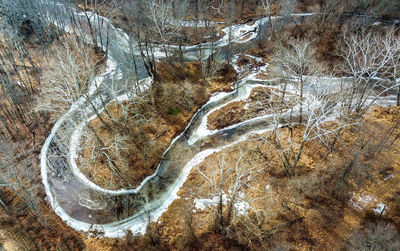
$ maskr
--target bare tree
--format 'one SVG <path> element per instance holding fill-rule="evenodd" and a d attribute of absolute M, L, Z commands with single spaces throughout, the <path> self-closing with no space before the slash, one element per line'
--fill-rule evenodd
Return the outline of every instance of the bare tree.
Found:
<path fill-rule="evenodd" d="M 30 38 L 32 42 L 42 44 L 49 42 L 58 37 L 62 33 L 54 23 L 56 22 L 59 26 L 63 27 L 65 24 L 65 8 L 61 7 L 54 2 L 50 1 L 39 1 L 17 0 L 14 1 L 7 0 L 0 2 L 0 12 L 4 19 L 18 34 L 20 36 L 24 38 Z"/>
<path fill-rule="evenodd" d="M 53 50 L 54 56 L 47 57 L 51 66 L 45 74 L 40 96 L 36 103 L 36 111 L 42 111 L 51 112 L 53 119 L 57 119 L 60 115 L 65 113 L 70 107 L 70 106 L 86 93 L 88 92 L 88 85 L 94 78 L 96 74 L 96 66 L 90 49 L 79 40 L 71 39 Z"/>
<path fill-rule="evenodd" d="M 334 119 L 341 115 L 341 110 L 336 108 L 339 100 L 339 95 L 335 94 L 330 81 L 322 81 L 318 79 L 310 79 L 304 82 L 307 86 L 304 90 L 305 96 L 301 100 L 296 94 L 293 99 L 297 100 L 297 105 L 292 108 L 290 112 L 286 111 L 282 112 L 282 110 L 278 105 L 273 112 L 273 130 L 267 136 L 262 138 L 275 152 L 278 156 L 287 175 L 293 175 L 302 155 L 306 143 L 315 140 L 320 140 L 327 145 L 326 137 L 343 128 L 351 124 L 347 123 L 338 124 L 336 127 L 331 128 L 326 126 L 326 122 Z M 293 122 L 293 116 L 300 116 L 300 111 L 304 111 L 302 114 L 303 118 L 300 123 Z M 293 131 L 295 127 L 300 133 L 300 137 L 293 137 Z M 302 106 L 304 110 L 300 110 Z M 297 109 L 299 112 L 297 115 Z"/>
<path fill-rule="evenodd" d="M 343 59 L 345 63 L 341 69 L 352 78 L 347 80 L 343 79 L 341 87 L 341 97 L 338 103 L 342 110 L 341 115 L 337 118 L 339 123 L 354 123 L 350 121 L 360 120 L 368 109 L 375 104 L 378 99 L 383 97 L 390 93 L 397 88 L 397 93 L 399 93 L 399 83 L 398 79 L 399 61 L 399 41 L 395 34 L 394 30 L 390 29 L 385 35 L 377 32 L 369 32 L 363 31 L 359 34 L 355 34 L 345 31 L 343 34 L 343 44 L 340 48 L 339 54 Z M 340 129 L 335 135 L 328 147 L 330 151 L 334 150 L 336 142 L 340 134 Z"/>
<path fill-rule="evenodd" d="M 232 27 L 235 22 L 236 22 L 237 16 L 237 10 L 236 6 L 233 2 L 229 2 L 225 8 L 224 16 L 225 22 L 225 23 L 228 27 L 228 43 L 225 49 L 224 49 L 226 54 L 225 57 L 226 60 L 229 65 L 232 57 L 231 53 L 232 39 L 233 34 L 232 33 Z"/>
<path fill-rule="evenodd" d="M 122 12 L 123 18 L 127 20 L 127 30 L 129 38 L 128 39 L 130 54 L 134 57 L 134 52 L 137 47 L 144 66 L 149 76 L 151 76 L 156 84 L 159 80 L 157 69 L 155 53 L 155 44 L 153 43 L 156 39 L 154 38 L 153 29 L 152 23 L 154 22 L 150 19 L 150 15 L 146 6 L 147 1 L 136 1 L 126 1 L 122 7 Z M 135 70 L 137 74 L 137 66 L 135 63 Z M 152 102 L 154 106 L 154 97 L 152 97 Z"/>
<path fill-rule="evenodd" d="M 211 80 L 216 77 L 217 74 L 221 69 L 224 63 L 216 60 L 211 60 L 212 55 L 215 48 L 213 46 L 210 48 L 203 49 L 201 44 L 199 47 L 199 53 L 197 56 L 198 63 L 200 64 L 201 75 L 203 83 L 203 97 L 206 97 L 206 91 L 208 86 L 209 80 Z"/>
<path fill-rule="evenodd" d="M 354 231 L 353 233 L 345 245 L 348 248 L 352 250 L 398 250 L 400 247 L 400 239 L 396 230 L 391 224 L 383 222 L 378 222 L 374 223 L 369 223 L 362 229 Z"/>
<path fill-rule="evenodd" d="M 29 208 L 45 223 L 43 216 L 38 207 L 38 197 L 40 181 L 32 177 L 38 177 L 32 164 L 32 158 L 33 156 L 31 151 L 26 152 L 24 151 L 18 152 L 24 148 L 18 145 L 20 144 L 2 140 L 0 146 L 0 152 L 1 156 L 0 161 L 0 169 L 3 174 L 0 180 L 0 186 L 8 188 L 20 198 L 28 208 Z M 4 202 L 2 206 L 5 206 Z"/>
<path fill-rule="evenodd" d="M 389 62 L 391 50 L 386 50 L 383 46 L 381 34 L 377 33 L 363 31 L 359 34 L 348 34 L 348 32 L 343 32 L 343 40 L 344 44 L 340 49 L 340 56 L 345 60 L 345 65 L 342 70 L 352 77 L 352 82 L 350 87 L 348 87 L 347 106 L 349 113 L 355 112 L 358 116 L 362 116 L 363 112 L 369 107 L 381 96 L 397 86 L 396 85 L 388 87 L 385 84 L 384 73 Z"/>
<path fill-rule="evenodd" d="M 239 153 L 232 167 L 226 164 L 225 155 L 220 158 L 218 162 L 218 168 L 205 172 L 198 167 L 197 170 L 208 183 L 211 187 L 211 192 L 210 196 L 217 196 L 218 198 L 215 222 L 216 229 L 226 234 L 227 228 L 232 224 L 232 220 L 236 218 L 237 210 L 235 205 L 240 199 L 244 197 L 244 191 L 249 185 L 249 181 L 251 181 L 253 176 L 256 175 L 257 167 L 250 164 L 244 158 L 244 150 L 240 148 Z M 226 210 L 222 209 L 226 206 Z"/>
<path fill-rule="evenodd" d="M 264 9 L 265 14 L 268 18 L 268 24 L 270 28 L 271 32 L 271 36 L 269 39 L 274 36 L 275 32 L 274 25 L 272 18 L 272 14 L 273 15 L 276 13 L 277 9 L 277 5 L 275 0 L 261 0 L 263 9 Z"/>
<path fill-rule="evenodd" d="M 87 27 L 92 40 L 92 44 L 95 50 L 99 53 L 102 49 L 101 47 L 107 48 L 104 50 L 107 51 L 108 43 L 108 36 L 103 37 L 103 30 L 110 27 L 104 23 L 104 18 L 99 15 L 100 9 L 100 5 L 97 0 L 82 0 L 82 5 L 78 4 L 76 5 L 81 12 L 85 18 L 85 23 L 82 23 L 78 16 L 74 14 L 70 15 L 72 17 L 74 26 L 79 24 L 82 27 Z M 108 32 L 105 33 L 108 34 Z M 101 13 L 104 14 L 106 13 Z"/>
<path fill-rule="evenodd" d="M 282 95 L 282 100 L 285 99 L 287 84 L 292 81 L 293 77 L 298 87 L 297 87 L 299 98 L 299 123 L 302 123 L 303 111 L 303 106 L 302 101 L 304 97 L 304 89 L 305 77 L 306 75 L 313 76 L 318 76 L 321 71 L 320 64 L 316 62 L 315 58 L 316 48 L 311 40 L 307 39 L 290 39 L 287 43 L 287 45 L 280 43 L 276 48 L 272 59 L 273 71 L 284 81 Z"/>
<path fill-rule="evenodd" d="M 224 4 L 224 0 L 195 0 L 195 15 L 194 13 L 196 24 L 196 29 L 198 26 L 199 22 L 201 22 L 205 25 L 200 25 L 203 26 L 207 29 L 211 27 L 213 19 L 218 15 L 221 14 L 222 8 Z"/>
<path fill-rule="evenodd" d="M 11 137 L 13 139 L 20 138 L 16 135 L 25 135 L 26 130 L 32 134 L 33 141 L 35 141 L 35 133 L 33 129 L 33 125 L 40 120 L 35 113 L 31 113 L 31 109 L 32 99 L 35 91 L 34 86 L 38 81 L 32 77 L 37 69 L 37 65 L 33 62 L 29 51 L 14 30 L 2 23 L 1 26 L 0 40 L 2 43 L 0 50 L 0 94 L 1 98 L 0 103 L 0 132 L 3 138 Z"/>
<path fill-rule="evenodd" d="M 370 15 L 376 17 L 388 17 L 386 16 L 395 17 L 396 15 L 396 10 L 398 11 L 400 7 L 399 3 L 397 2 L 391 2 L 380 0 L 374 0 L 356 1 L 352 0 L 354 1 L 349 1 L 340 3 L 340 4 L 344 5 L 344 9 L 353 14 L 364 15 Z"/>
<path fill-rule="evenodd" d="M 394 28 L 390 28 L 387 32 L 385 37 L 383 40 L 383 45 L 386 56 L 387 54 L 388 60 L 387 65 L 385 70 L 385 74 L 390 81 L 391 82 L 390 87 L 396 87 L 397 85 L 396 105 L 400 107 L 400 82 L 399 84 L 400 78 L 400 36 L 396 35 L 396 31 Z"/>

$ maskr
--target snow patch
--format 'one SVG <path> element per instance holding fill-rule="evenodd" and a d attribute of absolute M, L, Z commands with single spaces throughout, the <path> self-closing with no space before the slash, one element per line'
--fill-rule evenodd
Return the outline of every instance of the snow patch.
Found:
<path fill-rule="evenodd" d="M 366 207 L 367 207 L 369 203 L 373 202 L 375 199 L 370 196 L 370 195 L 362 193 L 359 197 L 355 199 L 354 196 L 350 200 L 350 201 L 352 205 L 360 210 L 362 210 Z"/>
<path fill-rule="evenodd" d="M 218 195 L 210 199 L 207 198 L 203 199 L 194 199 L 195 207 L 197 209 L 203 210 L 207 207 L 215 206 L 218 204 L 219 200 L 220 199 Z M 226 205 L 228 198 L 227 200 L 227 195 L 224 193 L 222 196 L 222 201 L 224 205 Z"/>
<path fill-rule="evenodd" d="M 396 177 L 392 174 L 389 175 L 383 179 L 385 181 L 390 179 L 394 179 L 392 178 Z"/>
<path fill-rule="evenodd" d="M 229 93 L 225 92 L 217 92 L 219 93 L 214 93 L 210 98 L 208 102 L 209 103 L 215 102 L 220 100 L 225 97 L 229 95 Z"/>
<path fill-rule="evenodd" d="M 208 207 L 210 207 L 217 206 L 220 200 L 220 195 L 217 195 L 211 198 L 195 199 L 194 200 L 195 208 L 200 210 L 204 210 Z M 243 200 L 244 194 L 240 192 L 236 195 L 238 195 L 234 204 L 234 206 L 238 215 L 244 215 L 248 213 L 248 212 L 251 208 L 249 204 L 245 201 Z M 226 204 L 230 201 L 226 193 L 222 193 L 222 201 L 223 205 L 228 205 Z"/>
<path fill-rule="evenodd" d="M 80 205 L 89 209 L 94 210 L 101 210 L 105 208 L 106 206 L 106 204 L 105 203 L 101 203 L 93 201 L 93 200 L 85 198 L 82 198 L 79 202 Z"/>
<path fill-rule="evenodd" d="M 373 210 L 376 214 L 382 214 L 380 215 L 384 214 L 385 208 L 386 210 L 386 205 L 380 202 L 379 202 Z"/>

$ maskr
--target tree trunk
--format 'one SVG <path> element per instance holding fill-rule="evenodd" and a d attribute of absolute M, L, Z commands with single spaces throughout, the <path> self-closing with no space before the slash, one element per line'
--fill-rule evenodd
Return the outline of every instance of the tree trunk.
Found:
<path fill-rule="evenodd" d="M 327 149 L 331 152 L 333 152 L 335 148 L 336 143 L 339 137 L 342 130 L 343 130 L 342 128 L 338 130 L 334 137 L 333 141 L 329 144 L 328 148 L 330 149 Z"/>
<path fill-rule="evenodd" d="M 301 124 L 303 120 L 303 83 L 304 85 L 303 80 L 303 75 L 301 75 L 300 78 L 300 107 L 299 112 L 300 114 L 299 119 L 299 123 Z"/>

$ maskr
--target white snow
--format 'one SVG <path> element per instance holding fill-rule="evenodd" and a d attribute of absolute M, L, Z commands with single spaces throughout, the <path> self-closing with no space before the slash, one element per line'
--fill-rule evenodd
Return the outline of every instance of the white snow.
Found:
<path fill-rule="evenodd" d="M 370 196 L 370 195 L 362 193 L 359 197 L 355 199 L 354 196 L 350 200 L 351 204 L 355 207 L 361 210 L 363 210 L 367 205 L 375 200 L 375 199 Z"/>
<path fill-rule="evenodd" d="M 200 210 L 204 210 L 208 207 L 213 207 L 218 205 L 220 199 L 220 195 L 215 195 L 214 197 L 210 198 L 208 198 L 194 199 L 195 208 Z M 236 200 L 234 204 L 234 206 L 238 215 L 245 215 L 251 208 L 249 204 L 245 201 L 242 199 L 244 195 L 242 195 L 244 194 L 239 192 Z M 228 205 L 226 204 L 230 201 L 226 193 L 222 193 L 222 201 L 223 205 Z"/>
<path fill-rule="evenodd" d="M 196 26 L 196 22 L 194 21 L 182 21 L 181 24 L 183 27 L 194 27 Z M 205 27 L 206 25 L 205 21 L 198 21 L 197 23 L 197 27 Z M 208 22 L 208 25 L 213 26 L 217 24 L 223 24 L 223 22 Z"/>
<path fill-rule="evenodd" d="M 210 98 L 208 102 L 209 103 L 215 102 L 222 99 L 223 98 L 229 95 L 230 94 L 232 93 L 222 92 L 217 92 L 219 93 L 214 93 Z"/>
<path fill-rule="evenodd" d="M 89 209 L 96 210 L 101 210 L 105 208 L 106 206 L 106 204 L 104 203 L 96 202 L 90 199 L 86 198 L 82 198 L 79 202 L 80 205 Z"/>
<path fill-rule="evenodd" d="M 379 202 L 373 210 L 376 214 L 384 214 L 384 213 L 386 206 L 386 205 L 380 202 Z"/>
<path fill-rule="evenodd" d="M 217 195 L 210 199 L 206 198 L 202 199 L 194 199 L 195 208 L 198 209 L 203 210 L 207 207 L 215 206 L 218 205 L 219 199 L 219 195 Z M 228 200 L 227 195 L 224 193 L 222 196 L 222 201 L 225 206 Z"/>
<path fill-rule="evenodd" d="M 393 179 L 395 176 L 392 174 L 388 175 L 388 176 L 384 178 L 384 181 L 391 179 Z"/>

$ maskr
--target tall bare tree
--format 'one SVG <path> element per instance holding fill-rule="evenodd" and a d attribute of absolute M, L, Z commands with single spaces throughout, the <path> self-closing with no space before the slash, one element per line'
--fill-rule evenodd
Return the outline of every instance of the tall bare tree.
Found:
<path fill-rule="evenodd" d="M 352 77 L 352 82 L 348 89 L 347 106 L 350 113 L 354 112 L 362 116 L 363 112 L 374 103 L 380 97 L 387 94 L 398 86 L 399 82 L 396 82 L 398 67 L 398 54 L 397 43 L 390 31 L 386 36 L 377 32 L 372 32 L 362 31 L 358 34 L 343 32 L 343 46 L 341 46 L 339 54 L 343 59 L 345 63 L 343 71 Z"/>
<path fill-rule="evenodd" d="M 387 32 L 382 45 L 384 47 L 383 50 L 387 56 L 388 60 L 384 75 L 389 79 L 390 83 L 390 87 L 396 87 L 397 85 L 396 104 L 398 106 L 400 106 L 400 49 L 400 38 L 397 32 L 394 28 L 390 28 Z"/>
<path fill-rule="evenodd" d="M 243 199 L 245 191 L 251 181 L 253 176 L 257 174 L 257 167 L 252 165 L 244 159 L 245 152 L 241 147 L 232 167 L 226 163 L 227 156 L 224 155 L 218 159 L 218 167 L 212 170 L 207 170 L 207 173 L 198 166 L 197 170 L 206 181 L 207 181 L 211 188 L 210 196 L 217 196 L 218 200 L 215 220 L 215 225 L 216 229 L 224 233 L 226 233 L 228 227 L 232 224 L 232 220 L 236 219 L 237 213 L 236 203 L 242 199 Z M 226 206 L 226 210 L 222 209 Z"/>
<path fill-rule="evenodd" d="M 339 93 L 334 91 L 332 82 L 328 81 L 315 80 L 309 79 L 305 81 L 306 87 L 304 90 L 304 97 L 300 99 L 297 93 L 291 99 L 295 101 L 295 105 L 290 111 L 286 110 L 282 110 L 279 106 L 274 106 L 273 117 L 273 130 L 267 136 L 262 138 L 273 150 L 279 158 L 285 171 L 289 175 L 294 175 L 298 164 L 300 160 L 307 142 L 317 140 L 321 140 L 323 143 L 328 144 L 327 137 L 347 126 L 352 123 L 340 123 L 336 126 L 332 127 L 327 126 L 325 123 L 341 116 L 342 111 L 336 107 L 340 99 Z M 293 120 L 296 116 L 300 116 L 300 110 L 302 118 L 301 122 L 296 122 Z M 298 136 L 293 136 L 293 130 L 296 130 Z M 282 103 L 288 102 L 286 99 Z"/>
<path fill-rule="evenodd" d="M 272 60 L 272 69 L 284 82 L 283 86 L 282 99 L 283 101 L 285 99 L 286 89 L 288 83 L 294 79 L 296 83 L 299 96 L 300 107 L 299 116 L 299 123 L 302 123 L 303 109 L 302 101 L 304 97 L 304 90 L 305 76 L 317 76 L 322 72 L 320 65 L 315 58 L 316 48 L 312 40 L 306 39 L 290 39 L 286 44 L 281 42 L 276 48 Z"/>
<path fill-rule="evenodd" d="M 54 120 L 56 119 L 67 111 L 73 103 L 77 101 L 81 97 L 88 92 L 88 85 L 93 81 L 96 74 L 96 66 L 91 49 L 85 44 L 81 40 L 77 40 L 72 38 L 73 39 L 68 39 L 61 45 L 55 47 L 51 52 L 53 56 L 48 56 L 50 68 L 45 72 L 43 84 L 41 87 L 41 93 L 37 102 L 36 110 L 51 112 Z"/>

